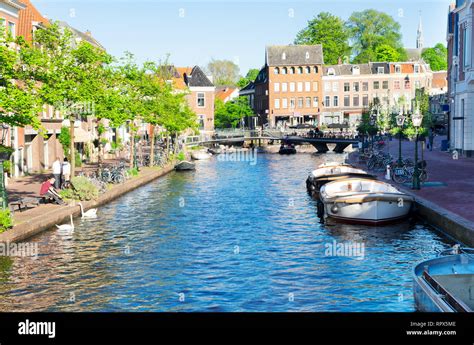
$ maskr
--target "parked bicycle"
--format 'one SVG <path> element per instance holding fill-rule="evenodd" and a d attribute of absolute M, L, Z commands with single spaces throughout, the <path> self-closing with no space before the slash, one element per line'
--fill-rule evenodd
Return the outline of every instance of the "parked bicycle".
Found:
<path fill-rule="evenodd" d="M 394 182 L 402 184 L 408 182 L 412 180 L 415 173 L 415 164 L 410 160 L 402 162 L 404 163 L 400 166 L 397 162 L 392 168 L 392 172 L 391 177 Z M 428 179 L 428 175 L 426 167 L 428 166 L 425 160 L 418 162 L 418 170 L 419 178 L 420 182 L 424 182 Z"/>

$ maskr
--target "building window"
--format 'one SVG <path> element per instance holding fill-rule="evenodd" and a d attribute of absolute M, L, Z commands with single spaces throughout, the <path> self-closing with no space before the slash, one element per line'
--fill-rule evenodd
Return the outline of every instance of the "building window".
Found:
<path fill-rule="evenodd" d="M 311 97 L 306 97 L 306 108 L 311 108 Z"/>
<path fill-rule="evenodd" d="M 397 65 L 399 64 L 395 65 L 395 73 L 401 73 L 401 65 Z"/>
<path fill-rule="evenodd" d="M 280 84 L 278 83 L 274 83 L 274 92 L 279 92 L 280 90 Z"/>
<path fill-rule="evenodd" d="M 310 92 L 311 90 L 311 83 L 309 82 L 305 82 L 305 90 L 306 92 Z"/>
<path fill-rule="evenodd" d="M 377 74 L 385 74 L 385 70 L 384 67 L 378 67 L 377 70 Z"/>
<path fill-rule="evenodd" d="M 294 82 L 290 82 L 290 92 L 295 92 L 295 83 Z"/>
<path fill-rule="evenodd" d="M 325 101 L 324 106 L 326 107 L 330 107 L 330 96 L 325 96 Z"/>
<path fill-rule="evenodd" d="M 289 84 L 285 83 L 282 83 L 281 87 L 282 91 L 283 92 L 287 92 L 288 87 L 286 86 Z"/>
<path fill-rule="evenodd" d="M 328 68 L 328 72 L 327 72 L 329 76 L 334 76 L 335 74 L 335 72 L 334 68 Z"/>
<path fill-rule="evenodd" d="M 388 81 L 383 81 L 382 88 L 384 89 L 388 89 Z"/>
<path fill-rule="evenodd" d="M 405 81 L 404 85 L 405 89 L 410 89 L 410 80 L 405 80 Z"/>
<path fill-rule="evenodd" d="M 303 84 L 302 82 L 298 82 L 297 85 L 297 91 L 299 92 L 303 92 Z"/>
<path fill-rule="evenodd" d="M 325 82 L 324 85 L 324 91 L 326 92 L 330 92 L 331 90 L 331 83 L 329 82 Z"/>
<path fill-rule="evenodd" d="M 204 127 L 204 123 L 205 115 L 198 115 L 199 127 L 201 129 L 205 128 Z"/>
<path fill-rule="evenodd" d="M 334 96 L 333 101 L 333 105 L 334 107 L 338 107 L 338 96 Z"/>
<path fill-rule="evenodd" d="M 9 22 L 8 25 L 8 33 L 12 36 L 10 37 L 15 38 L 16 36 L 16 28 L 15 23 L 11 22 Z"/>
<path fill-rule="evenodd" d="M 305 66 L 305 70 L 306 74 L 310 74 L 311 73 L 311 69 L 308 65 L 306 68 Z"/>
<path fill-rule="evenodd" d="M 338 82 L 333 82 L 332 85 L 332 91 L 334 92 L 338 92 Z"/>
<path fill-rule="evenodd" d="M 291 98 L 290 101 L 290 109 L 294 109 L 295 107 L 295 98 Z"/>
<path fill-rule="evenodd" d="M 369 105 L 369 99 L 368 95 L 363 95 L 363 107 L 368 107 Z"/>
<path fill-rule="evenodd" d="M 350 83 L 344 83 L 344 92 L 349 92 L 350 90 Z"/>
<path fill-rule="evenodd" d="M 469 50 L 468 44 L 467 29 L 465 26 L 463 29 L 463 67 L 465 67 L 469 65 L 468 56 L 468 48 Z"/>
<path fill-rule="evenodd" d="M 314 69 L 314 73 L 317 74 L 319 70 L 317 66 L 314 66 L 313 69 Z"/>
<path fill-rule="evenodd" d="M 275 99 L 274 101 L 274 105 L 275 109 L 280 109 L 280 99 Z"/>
<path fill-rule="evenodd" d="M 353 91 L 355 92 L 359 92 L 359 82 L 354 82 L 353 85 Z"/>
<path fill-rule="evenodd" d="M 394 81 L 394 89 L 399 90 L 400 88 L 400 81 Z"/>
<path fill-rule="evenodd" d="M 282 58 L 281 56 L 282 60 L 286 60 L 286 54 L 284 51 L 282 54 Z"/>
<path fill-rule="evenodd" d="M 317 82 L 313 82 L 313 91 L 316 92 L 319 90 L 319 83 Z"/>
<path fill-rule="evenodd" d="M 368 82 L 363 82 L 362 85 L 362 91 L 368 91 Z"/>
<path fill-rule="evenodd" d="M 285 67 L 283 67 L 281 71 L 282 73 L 280 74 L 286 75 L 287 73 L 287 68 Z"/>
<path fill-rule="evenodd" d="M 318 108 L 319 106 L 319 98 L 317 97 L 313 97 L 313 106 L 314 108 Z"/>
<path fill-rule="evenodd" d="M 274 74 L 277 75 L 280 73 L 280 69 L 277 67 L 275 67 L 274 70 Z"/>
<path fill-rule="evenodd" d="M 354 95 L 353 98 L 353 107 L 358 107 L 359 105 L 359 97 L 358 95 Z"/>
<path fill-rule="evenodd" d="M 360 75 L 360 70 L 359 66 L 353 66 L 352 69 L 352 74 L 355 75 Z"/>
<path fill-rule="evenodd" d="M 415 74 L 420 73 L 420 66 L 417 64 L 415 64 L 414 67 L 414 72 Z"/>
<path fill-rule="evenodd" d="M 287 107 L 288 109 L 288 102 L 287 98 L 283 98 L 282 101 L 282 108 L 286 109 Z"/>
<path fill-rule="evenodd" d="M 300 74 L 304 73 L 303 72 L 303 68 L 302 67 L 298 67 L 297 69 L 297 73 Z"/>
<path fill-rule="evenodd" d="M 289 74 L 295 74 L 295 68 L 294 67 L 290 67 L 289 72 Z"/>
<path fill-rule="evenodd" d="M 419 81 L 415 81 L 415 88 L 417 89 L 421 88 L 421 82 Z"/>
<path fill-rule="evenodd" d="M 374 89 L 379 89 L 380 87 L 380 82 L 378 81 L 374 81 L 373 86 Z"/>
<path fill-rule="evenodd" d="M 197 106 L 200 107 L 205 107 L 205 94 L 203 93 L 197 93 Z"/>
<path fill-rule="evenodd" d="M 304 100 L 304 98 L 303 97 L 299 97 L 298 100 L 298 108 L 303 108 Z"/>
<path fill-rule="evenodd" d="M 344 107 L 350 107 L 350 97 L 349 95 L 345 95 L 344 98 Z"/>

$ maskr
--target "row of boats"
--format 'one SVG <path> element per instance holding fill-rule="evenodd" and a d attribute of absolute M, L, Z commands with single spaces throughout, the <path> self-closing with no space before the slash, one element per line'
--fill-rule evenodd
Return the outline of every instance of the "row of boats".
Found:
<path fill-rule="evenodd" d="M 373 175 L 346 163 L 331 163 L 321 164 L 317 169 L 311 172 L 306 182 L 308 192 L 314 197 L 318 199 L 318 211 L 320 216 L 328 217 L 345 222 L 372 225 L 379 225 L 398 221 L 407 217 L 410 213 L 414 199 L 387 183 L 380 181 Z"/>
<path fill-rule="evenodd" d="M 415 200 L 412 197 L 400 191 L 389 184 L 378 180 L 373 176 L 362 170 L 345 163 L 325 163 L 310 173 L 306 182 L 308 191 L 312 196 L 318 200 L 318 216 L 333 218 L 339 221 L 372 225 L 391 223 L 405 218 L 409 215 Z M 420 263 L 415 266 L 412 273 L 413 279 L 413 287 L 416 310 L 424 312 L 474 312 L 474 249 L 464 248 L 456 245 L 451 249 L 443 252 L 437 257 Z"/>

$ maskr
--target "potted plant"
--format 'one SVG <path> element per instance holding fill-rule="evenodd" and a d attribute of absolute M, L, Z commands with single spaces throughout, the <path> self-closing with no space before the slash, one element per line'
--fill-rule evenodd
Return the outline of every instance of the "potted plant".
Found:
<path fill-rule="evenodd" d="M 5 145 L 0 145 L 0 161 L 5 161 L 9 160 L 14 150 L 12 147 L 4 146 Z"/>

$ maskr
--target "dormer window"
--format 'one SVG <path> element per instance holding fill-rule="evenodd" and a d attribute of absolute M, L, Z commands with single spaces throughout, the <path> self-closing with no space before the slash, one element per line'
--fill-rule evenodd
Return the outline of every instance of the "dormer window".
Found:
<path fill-rule="evenodd" d="M 334 68 L 328 68 L 328 76 L 335 76 L 335 72 Z"/>
<path fill-rule="evenodd" d="M 285 67 L 283 67 L 281 71 L 283 75 L 286 75 L 287 73 L 287 68 Z"/>
<path fill-rule="evenodd" d="M 377 74 L 385 74 L 385 70 L 384 67 L 378 67 L 377 70 Z"/>
<path fill-rule="evenodd" d="M 283 51 L 281 59 L 284 60 L 286 60 L 286 53 L 284 52 Z"/>
<path fill-rule="evenodd" d="M 401 65 L 395 65 L 395 73 L 401 73 Z"/>
<path fill-rule="evenodd" d="M 308 60 L 310 56 L 309 53 L 310 52 L 306 52 L 305 58 L 307 59 L 305 60 Z"/>
<path fill-rule="evenodd" d="M 319 69 L 318 68 L 317 66 L 314 66 L 314 73 L 317 74 L 318 74 Z"/>
<path fill-rule="evenodd" d="M 290 67 L 289 72 L 289 74 L 295 74 L 295 68 L 294 67 Z"/>
<path fill-rule="evenodd" d="M 274 74 L 278 75 L 280 73 L 280 69 L 277 67 L 275 67 L 274 70 Z"/>
<path fill-rule="evenodd" d="M 312 73 L 311 72 L 311 69 L 308 65 L 305 69 L 305 73 L 308 74 Z"/>
<path fill-rule="evenodd" d="M 298 74 L 302 74 L 303 72 L 303 68 L 302 67 L 298 67 L 297 72 L 298 70 Z"/>
<path fill-rule="evenodd" d="M 352 69 L 352 74 L 355 75 L 360 75 L 360 70 L 359 66 L 353 66 Z"/>

